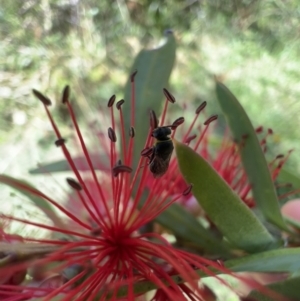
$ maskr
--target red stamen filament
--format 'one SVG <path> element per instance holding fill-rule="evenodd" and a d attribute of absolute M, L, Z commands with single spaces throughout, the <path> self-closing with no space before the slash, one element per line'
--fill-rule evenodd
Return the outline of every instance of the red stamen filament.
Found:
<path fill-rule="evenodd" d="M 73 110 L 71 105 L 69 101 L 66 102 L 68 109 L 69 113 L 71 117 L 73 124 L 75 127 L 77 135 L 80 141 L 81 147 L 83 151 L 85 157 L 88 163 L 94 181 L 95 181 L 97 189 L 100 195 L 102 203 L 105 207 L 107 213 L 109 209 L 105 200 L 104 194 L 97 177 L 95 171 L 94 167 L 91 160 L 89 153 L 87 149 L 83 138 L 79 127 Z M 113 108 L 113 107 L 114 106 L 110 107 Z M 114 127 L 114 122 L 113 125 Z"/>
<path fill-rule="evenodd" d="M 161 117 L 160 126 L 163 126 L 164 124 L 167 111 L 169 100 L 166 98 L 164 106 L 162 115 Z"/>
<path fill-rule="evenodd" d="M 127 162 L 127 150 L 126 145 L 125 130 L 125 126 L 123 114 L 122 109 L 122 107 L 120 107 L 119 111 L 120 117 L 121 135 L 121 141 L 122 145 L 123 157 L 124 164 L 130 166 L 129 162 Z"/>
<path fill-rule="evenodd" d="M 203 110 L 199 111 L 201 112 L 195 114 L 194 118 L 187 131 L 185 135 L 184 136 L 183 141 L 184 141 L 189 137 L 192 130 L 193 129 L 197 119 L 198 119 L 199 116 L 202 111 L 203 113 Z"/>
<path fill-rule="evenodd" d="M 77 179 L 79 183 L 88 197 L 91 203 L 95 209 L 97 213 L 100 220 L 98 220 L 98 224 L 103 227 L 105 225 L 106 228 L 106 223 L 103 218 L 101 213 L 100 213 L 99 209 L 90 193 L 85 184 L 80 174 L 77 169 L 77 168 L 73 160 L 64 143 L 62 143 L 61 147 L 65 157 L 67 160 Z M 47 106 L 44 105 L 46 112 L 54 130 L 58 139 L 62 139 L 62 137 L 49 111 Z"/>
<path fill-rule="evenodd" d="M 272 179 L 274 182 L 277 178 L 283 166 L 286 162 L 290 156 L 292 151 L 289 151 L 287 155 L 282 159 L 280 161 L 277 166 L 273 171 L 271 175 L 272 175 Z"/>

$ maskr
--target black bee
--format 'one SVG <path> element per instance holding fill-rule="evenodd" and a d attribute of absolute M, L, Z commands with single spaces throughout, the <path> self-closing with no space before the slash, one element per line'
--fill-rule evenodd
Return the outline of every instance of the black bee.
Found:
<path fill-rule="evenodd" d="M 145 149 L 141 154 L 149 158 L 149 168 L 155 178 L 160 177 L 167 172 L 169 164 L 172 154 L 174 148 L 172 140 L 169 136 L 171 133 L 171 128 L 168 126 L 159 127 L 155 128 L 152 132 L 152 136 L 156 139 L 156 141 L 153 147 L 149 149 Z"/>

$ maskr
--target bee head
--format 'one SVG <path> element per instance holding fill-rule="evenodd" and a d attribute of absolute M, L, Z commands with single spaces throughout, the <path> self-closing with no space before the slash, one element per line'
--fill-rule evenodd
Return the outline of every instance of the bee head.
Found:
<path fill-rule="evenodd" d="M 171 134 L 171 129 L 168 127 L 159 127 L 155 129 L 152 132 L 152 136 L 158 140 L 168 140 L 171 139 L 167 136 Z"/>

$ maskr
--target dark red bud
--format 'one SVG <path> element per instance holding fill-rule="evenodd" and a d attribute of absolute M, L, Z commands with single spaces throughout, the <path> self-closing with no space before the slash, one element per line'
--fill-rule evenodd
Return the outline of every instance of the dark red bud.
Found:
<path fill-rule="evenodd" d="M 184 117 L 180 117 L 178 118 L 173 122 L 171 127 L 172 129 L 173 130 L 174 130 L 185 121 Z"/>
<path fill-rule="evenodd" d="M 157 128 L 158 126 L 159 121 L 158 120 L 156 116 L 156 113 L 152 110 L 150 110 L 150 127 L 153 129 Z"/>
<path fill-rule="evenodd" d="M 74 190 L 81 191 L 82 189 L 81 185 L 75 180 L 71 178 L 67 178 L 66 180 L 70 187 L 74 189 Z"/>
<path fill-rule="evenodd" d="M 273 133 L 273 131 L 270 127 L 268 130 L 268 134 L 272 135 Z"/>
<path fill-rule="evenodd" d="M 138 71 L 136 69 L 130 76 L 131 83 L 132 82 L 134 82 L 135 77 Z"/>
<path fill-rule="evenodd" d="M 196 110 L 195 113 L 198 114 L 206 107 L 207 103 L 206 101 L 205 101 L 201 103 Z"/>
<path fill-rule="evenodd" d="M 116 97 L 117 96 L 113 95 L 109 98 L 107 106 L 110 107 L 112 107 L 115 101 Z"/>
<path fill-rule="evenodd" d="M 198 136 L 195 134 L 193 135 L 192 135 L 188 137 L 185 139 L 185 143 L 188 144 Z"/>
<path fill-rule="evenodd" d="M 218 115 L 214 115 L 212 116 L 205 121 L 204 124 L 204 125 L 208 125 L 212 122 L 218 118 Z"/>
<path fill-rule="evenodd" d="M 116 176 L 120 175 L 118 174 L 123 172 L 130 173 L 132 172 L 132 168 L 128 166 L 124 165 L 118 165 L 114 166 L 112 170 L 114 177 L 118 177 Z"/>
<path fill-rule="evenodd" d="M 65 144 L 66 140 L 64 138 L 60 138 L 56 140 L 55 143 L 56 146 L 59 147 Z"/>
<path fill-rule="evenodd" d="M 165 88 L 163 88 L 163 92 L 169 102 L 174 103 L 176 102 L 174 101 L 176 101 L 174 96 Z"/>
<path fill-rule="evenodd" d="M 256 133 L 260 133 L 263 132 L 263 126 L 258 126 L 260 127 L 256 128 L 255 132 L 256 130 Z"/>
<path fill-rule="evenodd" d="M 34 89 L 32 91 L 35 97 L 36 97 L 46 106 L 50 106 L 52 104 L 50 99 L 42 94 L 42 93 Z"/>
<path fill-rule="evenodd" d="M 117 109 L 120 110 L 122 105 L 123 105 L 125 101 L 126 100 L 122 99 L 118 101 L 116 105 Z"/>
<path fill-rule="evenodd" d="M 70 91 L 70 89 L 68 85 L 63 89 L 62 98 L 62 103 L 65 104 L 69 101 Z"/>
<path fill-rule="evenodd" d="M 117 138 L 114 130 L 110 127 L 108 129 L 108 135 L 109 139 L 113 142 L 116 142 L 117 140 Z"/>

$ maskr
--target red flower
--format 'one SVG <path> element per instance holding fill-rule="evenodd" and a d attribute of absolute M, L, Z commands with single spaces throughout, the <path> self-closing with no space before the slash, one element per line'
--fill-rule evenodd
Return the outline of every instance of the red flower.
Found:
<path fill-rule="evenodd" d="M 27 185 L 11 180 L 13 185 L 45 200 L 66 216 L 68 220 L 50 225 L 4 215 L 7 220 L 14 220 L 49 230 L 53 233 L 50 238 L 40 239 L 29 237 L 23 239 L 27 242 L 35 242 L 32 254 L 38 253 L 36 260 L 33 255 L 3 266 L 0 270 L 2 275 L 8 271 L 15 273 L 26 270 L 31 279 L 17 286 L 7 282 L 0 286 L 1 300 L 11 301 L 24 300 L 42 296 L 47 300 L 51 300 L 56 296 L 61 296 L 63 301 L 74 300 L 105 300 L 108 296 L 113 300 L 120 298 L 132 300 L 150 289 L 159 288 L 158 294 L 162 294 L 169 300 L 187 300 L 187 295 L 192 300 L 203 300 L 203 289 L 198 287 L 199 275 L 194 270 L 198 269 L 209 275 L 214 274 L 206 267 L 210 266 L 227 273 L 231 273 L 217 263 L 176 248 L 157 233 L 143 233 L 141 229 L 184 195 L 189 193 L 192 188 L 183 183 L 173 159 L 165 175 L 155 180 L 147 167 L 148 158 L 142 156 L 135 171 L 132 170 L 134 142 L 134 96 L 132 100 L 132 112 L 130 138 L 126 142 L 122 108 L 123 101 L 117 102 L 117 108 L 120 115 L 120 132 L 115 119 L 114 96 L 109 99 L 108 106 L 112 120 L 108 132 L 109 149 L 106 149 L 109 172 L 105 171 L 100 174 L 96 172 L 69 100 L 69 88 L 65 87 L 61 100 L 68 108 L 77 136 L 89 170 L 84 172 L 79 170 L 68 149 L 67 144 L 49 110 L 51 100 L 34 89 L 34 94 L 43 104 L 57 138 L 55 145 L 60 147 L 75 176 L 66 180 L 75 192 L 77 205 L 70 203 L 64 206 L 57 200 Z M 200 137 L 196 140 L 194 148 L 197 149 L 205 138 L 209 125 L 217 116 L 213 116 L 204 123 L 204 129 Z M 187 144 L 191 140 L 190 133 L 196 119 L 206 105 L 205 103 L 197 109 L 195 120 L 183 138 Z M 168 102 L 174 100 L 169 92 L 165 90 L 167 98 L 160 125 L 164 126 Z M 151 128 L 144 147 L 150 149 L 149 158 L 153 160 L 151 149 L 153 141 Z M 179 119 L 172 124 L 173 138 L 178 125 L 184 121 Z M 136 292 L 136 284 L 147 287 Z M 152 114 L 152 127 L 157 122 L 154 114 Z M 116 151 L 120 140 L 121 152 Z M 131 78 L 134 91 L 134 73 Z M 37 252 L 43 245 L 44 251 Z"/>
<path fill-rule="evenodd" d="M 216 171 L 239 196 L 250 208 L 255 207 L 255 201 L 251 192 L 251 185 L 248 180 L 247 175 L 242 164 L 239 149 L 243 147 L 243 143 L 237 145 L 230 136 L 228 129 L 227 128 L 220 143 L 213 143 L 216 145 L 212 147 L 211 139 L 216 140 L 216 136 L 211 135 L 211 131 L 207 126 L 203 129 L 199 128 L 200 136 L 197 137 L 195 134 L 189 136 L 191 128 L 183 136 L 183 140 L 192 148 L 208 161 Z M 175 158 L 173 158 L 170 163 L 169 171 L 164 178 L 165 183 L 171 183 L 176 182 L 176 185 L 172 185 L 173 189 L 170 193 L 177 196 L 184 189 L 185 183 L 183 179 L 178 173 L 173 171 L 177 168 L 177 163 Z M 289 151 L 287 155 L 277 155 L 273 160 L 268 163 L 273 182 L 275 182 L 283 166 L 288 159 L 292 151 Z M 192 194 L 187 196 L 183 196 L 177 201 L 190 211 L 197 215 L 201 210 L 199 204 Z M 256 130 L 263 152 L 267 153 L 267 140 L 274 132 L 270 129 L 264 131 L 263 127 L 256 128 Z M 279 197 L 283 198 L 296 192 L 292 191 Z M 151 187 L 153 179 L 149 178 L 149 187 Z M 198 118 L 197 109 L 195 119 Z M 200 107 L 204 107 L 203 103 Z M 245 144 L 247 137 L 245 139 Z"/>

